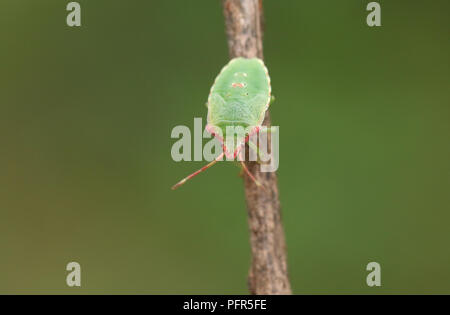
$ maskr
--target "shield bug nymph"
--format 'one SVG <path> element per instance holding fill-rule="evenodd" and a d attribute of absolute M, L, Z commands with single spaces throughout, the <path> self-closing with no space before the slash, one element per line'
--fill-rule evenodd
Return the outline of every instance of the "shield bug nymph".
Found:
<path fill-rule="evenodd" d="M 260 132 L 265 115 L 271 101 L 271 86 L 268 71 L 262 60 L 257 58 L 234 58 L 225 66 L 222 69 L 211 87 L 207 105 L 208 110 L 206 130 L 209 132 L 221 142 L 224 151 L 214 160 L 199 170 L 191 174 L 173 186 L 172 189 L 176 189 L 190 179 L 209 168 L 225 156 L 228 158 L 236 158 L 239 154 L 242 167 L 248 176 L 250 177 L 259 185 L 255 178 L 248 170 L 243 161 L 243 148 L 253 134 Z M 231 137 L 227 131 L 231 127 L 237 131 Z"/>

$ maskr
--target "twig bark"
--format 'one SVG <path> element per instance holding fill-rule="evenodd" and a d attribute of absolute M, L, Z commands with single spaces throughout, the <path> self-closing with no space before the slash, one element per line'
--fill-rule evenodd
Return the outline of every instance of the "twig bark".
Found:
<path fill-rule="evenodd" d="M 281 220 L 281 214 L 276 172 L 259 172 L 259 165 L 255 162 L 245 162 L 250 171 L 265 188 L 265 190 L 257 187 L 249 177 L 245 175 L 245 192 L 247 203 L 252 259 L 248 280 L 249 289 L 252 294 L 291 294 L 291 290 L 287 270 L 285 238 Z M 262 0 L 222 0 L 227 34 L 230 58 L 243 57 L 249 58 L 256 57 L 263 59 L 262 40 L 263 36 L 262 23 L 263 17 Z M 270 126 L 269 110 L 267 111 L 263 125 Z"/>

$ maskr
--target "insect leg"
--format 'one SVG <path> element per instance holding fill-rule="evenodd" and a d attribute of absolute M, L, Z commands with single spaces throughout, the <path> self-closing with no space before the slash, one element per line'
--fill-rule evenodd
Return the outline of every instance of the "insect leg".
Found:
<path fill-rule="evenodd" d="M 173 186 L 172 187 L 171 189 L 174 190 L 185 183 L 185 182 L 214 165 L 214 164 L 222 159 L 224 155 L 224 153 L 221 153 L 216 159 L 212 161 L 208 164 L 197 171 L 191 174 L 185 178 L 183 179 Z"/>
<path fill-rule="evenodd" d="M 243 169 L 246 173 L 255 183 L 258 187 L 262 187 L 262 185 L 250 172 L 246 166 L 244 162 L 244 159 L 241 158 L 241 162 L 240 160 Z M 241 152 L 240 154 L 242 154 Z"/>

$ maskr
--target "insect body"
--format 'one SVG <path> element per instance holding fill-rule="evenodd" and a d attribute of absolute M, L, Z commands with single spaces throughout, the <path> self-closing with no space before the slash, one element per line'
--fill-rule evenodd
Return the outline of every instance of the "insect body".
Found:
<path fill-rule="evenodd" d="M 265 114 L 271 100 L 271 93 L 270 78 L 267 69 L 262 60 L 255 58 L 250 59 L 244 58 L 234 58 L 224 67 L 216 78 L 210 92 L 208 99 L 208 112 L 206 130 L 208 131 L 222 143 L 223 151 L 217 158 L 199 170 L 182 180 L 172 187 L 173 190 L 180 186 L 190 179 L 213 165 L 224 157 L 233 158 L 242 154 L 242 149 L 249 140 L 250 136 L 260 131 Z M 258 183 L 246 167 L 241 156 L 241 164 L 247 174 L 258 184 Z M 230 136 L 229 129 L 234 130 Z"/>

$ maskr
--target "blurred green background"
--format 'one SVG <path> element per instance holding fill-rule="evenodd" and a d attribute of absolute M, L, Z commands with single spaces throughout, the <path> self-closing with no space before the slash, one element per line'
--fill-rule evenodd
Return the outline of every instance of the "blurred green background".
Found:
<path fill-rule="evenodd" d="M 66 26 L 66 0 L 0 0 L 0 293 L 74 293 L 247 294 L 246 279 L 250 260 L 244 191 L 237 167 L 222 162 L 175 192 L 169 187 L 205 162 L 174 162 L 171 158 L 171 129 L 177 125 L 193 126 L 193 117 L 206 117 L 205 101 L 214 78 L 228 59 L 221 4 L 218 0 L 175 1 L 113 0 L 80 0 L 83 26 L 74 29 Z M 450 275 L 449 58 L 449 1 L 381 1 L 382 27 L 369 28 L 366 24 L 366 1 L 265 0 L 265 54 L 276 100 L 271 109 L 273 124 L 280 126 L 280 155 L 279 182 L 291 280 L 294 293 L 450 293 Z M 70 288 L 65 284 L 67 262 L 78 261 L 82 269 L 82 288 Z M 372 260 L 381 263 L 382 287 L 370 288 L 366 285 L 366 264 Z"/>

